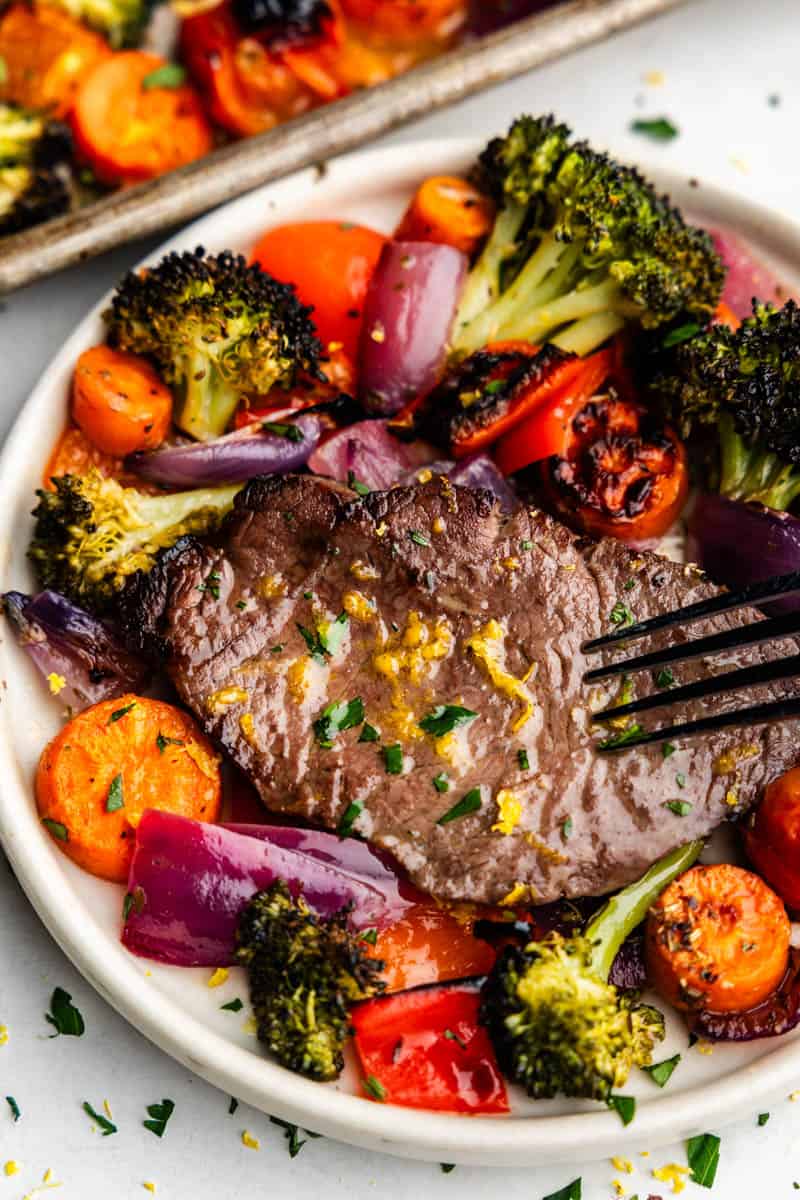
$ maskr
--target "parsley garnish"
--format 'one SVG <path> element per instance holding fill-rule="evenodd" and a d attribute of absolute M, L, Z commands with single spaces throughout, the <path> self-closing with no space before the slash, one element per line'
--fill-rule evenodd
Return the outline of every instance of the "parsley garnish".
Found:
<path fill-rule="evenodd" d="M 632 132 L 641 134 L 655 141 L 664 142 L 673 140 L 679 133 L 679 129 L 667 116 L 647 119 L 634 119 L 629 126 Z"/>
<path fill-rule="evenodd" d="M 221 578 L 220 572 L 215 570 L 210 572 L 202 584 L 198 585 L 197 590 L 210 593 L 214 600 L 219 600 L 220 596 L 220 591 L 219 582 Z"/>
<path fill-rule="evenodd" d="M 504 390 L 507 384 L 507 380 L 503 379 L 496 379 L 487 383 L 484 390 L 487 395 L 494 395 Z"/>
<path fill-rule="evenodd" d="M 21 1117 L 21 1111 L 15 1097 L 8 1095 L 10 1096 L 6 1096 L 6 1101 L 10 1108 L 13 1120 L 16 1123 Z"/>
<path fill-rule="evenodd" d="M 363 1085 L 366 1091 L 377 1101 L 382 1102 L 386 1100 L 387 1094 L 386 1088 L 382 1084 L 374 1075 L 368 1075 L 363 1081 Z"/>
<path fill-rule="evenodd" d="M 184 67 L 176 63 L 166 63 L 144 76 L 141 81 L 141 88 L 145 91 L 160 88 L 174 90 L 182 86 L 186 78 L 186 71 Z"/>
<path fill-rule="evenodd" d="M 304 591 L 303 598 L 309 601 L 311 601 L 314 595 L 312 591 Z"/>
<path fill-rule="evenodd" d="M 664 759 L 668 759 L 671 755 L 675 753 L 677 748 L 675 745 L 669 742 L 664 742 L 662 748 L 662 755 Z"/>
<path fill-rule="evenodd" d="M 667 332 L 662 340 L 662 347 L 669 348 L 689 340 L 697 335 L 700 331 L 700 325 L 695 322 L 688 322 Z"/>
<path fill-rule="evenodd" d="M 246 609 L 247 605 L 246 601 L 240 599 L 236 602 L 235 607 L 240 610 Z"/>
<path fill-rule="evenodd" d="M 274 1124 L 283 1129 L 285 1137 L 288 1143 L 287 1149 L 291 1158 L 295 1158 L 306 1143 L 306 1139 L 299 1140 L 299 1126 L 286 1122 L 281 1119 L 272 1116 L 268 1119 Z"/>
<path fill-rule="evenodd" d="M 368 486 L 357 479 L 354 472 L 350 469 L 347 476 L 347 483 L 348 487 L 362 497 L 369 495 L 371 490 Z"/>
<path fill-rule="evenodd" d="M 476 787 L 470 790 L 450 809 L 437 820 L 437 824 L 441 826 L 475 812 L 481 808 L 482 798 L 480 788 Z"/>
<path fill-rule="evenodd" d="M 442 1173 L 447 1174 L 451 1173 L 455 1168 L 456 1164 L 450 1163 L 441 1163 L 440 1166 Z"/>
<path fill-rule="evenodd" d="M 634 1118 L 636 1109 L 636 1099 L 632 1097 L 613 1094 L 608 1097 L 608 1107 L 617 1113 L 625 1126 L 631 1123 Z"/>
<path fill-rule="evenodd" d="M 310 656 L 320 663 L 337 652 L 341 645 L 349 624 L 349 618 L 346 613 L 342 611 L 335 621 L 327 625 L 320 626 L 315 634 L 299 623 L 297 627 L 307 646 Z"/>
<path fill-rule="evenodd" d="M 667 808 L 676 815 L 680 817 L 685 817 L 691 812 L 693 805 L 691 802 L 678 800 L 669 800 L 662 805 Z"/>
<path fill-rule="evenodd" d="M 101 1130 L 104 1137 L 109 1136 L 118 1132 L 117 1126 L 105 1116 L 97 1112 L 88 1101 L 84 1101 L 82 1107 L 84 1111 L 97 1125 Z"/>
<path fill-rule="evenodd" d="M 655 678 L 656 687 L 663 690 L 668 689 L 674 686 L 675 680 L 673 672 L 668 668 L 663 668 L 656 673 Z"/>
<path fill-rule="evenodd" d="M 380 736 L 378 729 L 369 723 L 365 722 L 363 726 L 357 742 L 364 743 L 375 742 L 379 740 Z"/>
<path fill-rule="evenodd" d="M 436 776 L 432 780 L 434 788 L 440 793 L 446 793 L 450 787 L 450 782 L 446 773 L 442 771 Z"/>
<path fill-rule="evenodd" d="M 623 585 L 623 591 L 629 591 L 634 589 L 636 585 L 636 580 L 633 578 L 628 578 Z"/>
<path fill-rule="evenodd" d="M 446 1028 L 443 1035 L 445 1039 L 455 1042 L 461 1050 L 467 1050 L 467 1045 L 452 1029 Z"/>
<path fill-rule="evenodd" d="M 72 999 L 71 995 L 61 988 L 56 986 L 52 994 L 50 1007 L 51 1011 L 45 1014 L 45 1019 L 56 1029 L 56 1033 L 49 1036 L 54 1037 L 59 1035 L 72 1036 L 82 1036 L 85 1031 L 85 1026 L 83 1018 L 79 1010 L 71 1004 Z"/>
<path fill-rule="evenodd" d="M 229 1102 L 228 1111 L 228 1115 L 234 1115 L 239 1106 L 239 1102 L 237 1098 L 231 1097 Z"/>
<path fill-rule="evenodd" d="M 348 701 L 335 701 L 327 705 L 320 716 L 314 723 L 315 735 L 320 746 L 327 749 L 332 748 L 336 736 L 343 731 L 357 726 L 364 721 L 364 706 L 360 696 Z"/>
<path fill-rule="evenodd" d="M 682 789 L 685 788 L 686 782 L 686 777 L 684 773 L 678 772 L 676 775 L 676 783 L 678 787 Z"/>
<path fill-rule="evenodd" d="M 42 818 L 41 822 L 56 839 L 66 843 L 69 839 L 69 833 L 67 827 L 62 823 L 49 818 Z"/>
<path fill-rule="evenodd" d="M 224 1011 L 230 1011 L 236 1013 L 240 1012 L 244 1006 L 243 1001 L 237 997 L 224 1004 L 220 1005 L 220 1009 Z"/>
<path fill-rule="evenodd" d="M 564 841 L 568 841 L 572 834 L 573 830 L 573 820 L 570 815 L 563 820 L 561 828 L 561 836 Z"/>
<path fill-rule="evenodd" d="M 408 535 L 411 541 L 422 547 L 430 547 L 430 540 L 424 534 L 417 530 L 409 530 Z"/>
<path fill-rule="evenodd" d="M 359 939 L 369 945 L 376 946 L 377 942 L 378 934 L 377 928 L 373 927 L 362 931 L 359 935 Z"/>
<path fill-rule="evenodd" d="M 758 1114 L 757 1123 L 759 1127 L 765 1126 L 769 1120 L 770 1115 L 767 1111 L 762 1113 Z"/>
<path fill-rule="evenodd" d="M 174 1111 L 175 1105 L 171 1099 L 163 1098 L 160 1104 L 155 1103 L 147 1107 L 147 1112 L 150 1119 L 143 1121 L 144 1127 L 160 1138 L 163 1137 L 167 1124 Z"/>
<path fill-rule="evenodd" d="M 661 1062 L 647 1066 L 643 1066 L 641 1069 L 646 1072 L 657 1085 L 662 1088 L 666 1085 L 675 1069 L 681 1061 L 681 1054 L 679 1053 L 672 1057 Z"/>
<path fill-rule="evenodd" d="M 287 423 L 266 421 L 261 423 L 261 428 L 263 432 L 267 432 L 295 443 L 303 442 L 305 436 L 301 428 L 295 424 Z"/>
<path fill-rule="evenodd" d="M 386 773 L 392 775 L 398 775 L 402 774 L 403 768 L 403 756 L 401 744 L 395 744 L 383 747 L 381 752 L 383 757 Z"/>
<path fill-rule="evenodd" d="M 634 620 L 633 614 L 629 607 L 620 600 L 618 600 L 613 607 L 609 615 L 609 619 L 611 623 L 622 628 L 625 628 L 633 624 Z"/>
<path fill-rule="evenodd" d="M 582 1200 L 582 1180 L 579 1178 L 558 1191 L 543 1198 L 543 1200 Z"/>
<path fill-rule="evenodd" d="M 720 1139 L 717 1135 L 707 1133 L 689 1139 L 687 1143 L 687 1158 L 693 1181 L 702 1186 L 708 1188 L 713 1186 L 719 1162 L 720 1152 Z"/>
<path fill-rule="evenodd" d="M 120 810 L 124 807 L 122 776 L 119 772 L 113 779 L 110 785 L 107 796 L 105 806 L 105 812 L 110 813 Z"/>
<path fill-rule="evenodd" d="M 520 543 L 520 549 L 523 551 L 528 551 L 532 549 L 534 544 L 531 539 L 522 539 Z"/>
<path fill-rule="evenodd" d="M 274 654 L 278 654 L 282 652 L 284 648 L 284 644 L 279 643 L 271 647 L 270 653 Z"/>
<path fill-rule="evenodd" d="M 646 734 L 645 730 L 639 723 L 634 723 L 624 730 L 609 737 L 602 740 L 599 744 L 599 748 L 603 749 L 607 749 L 629 744 L 633 744 L 642 739 Z"/>
<path fill-rule="evenodd" d="M 354 824 L 363 809 L 363 802 L 359 801 L 352 801 L 345 811 L 337 828 L 337 832 L 340 837 L 345 837 L 350 835 Z"/>
<path fill-rule="evenodd" d="M 156 738 L 156 745 L 160 753 L 163 754 L 166 748 L 171 745 L 180 746 L 184 746 L 184 742 L 182 739 L 164 736 L 160 730 Z"/>
<path fill-rule="evenodd" d="M 517 751 L 517 758 L 520 771 L 526 771 L 530 769 L 530 765 L 528 753 L 525 748 L 522 748 Z"/>
<path fill-rule="evenodd" d="M 456 728 L 469 723 L 477 717 L 477 713 L 459 705 L 439 705 L 418 722 L 423 731 L 436 737 L 440 737 L 450 732 Z"/>
<path fill-rule="evenodd" d="M 124 707 L 116 710 L 112 712 L 108 720 L 107 724 L 115 723 L 132 710 L 136 705 L 136 700 Z"/>

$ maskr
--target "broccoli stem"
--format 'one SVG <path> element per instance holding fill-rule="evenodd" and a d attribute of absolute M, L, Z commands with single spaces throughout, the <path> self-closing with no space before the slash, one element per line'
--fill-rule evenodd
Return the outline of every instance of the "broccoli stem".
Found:
<path fill-rule="evenodd" d="M 460 300 L 455 327 L 460 330 L 465 327 L 497 299 L 499 274 L 503 262 L 515 248 L 515 243 L 526 214 L 525 206 L 510 203 L 503 207 L 498 214 L 491 234 L 477 262 L 468 277 Z"/>
<path fill-rule="evenodd" d="M 182 394 L 174 419 L 176 425 L 185 432 L 199 440 L 207 440 L 223 434 L 241 399 L 241 390 L 233 386 L 221 369 L 206 353 L 199 352 L 191 357 L 187 356 L 180 390 Z"/>
<path fill-rule="evenodd" d="M 625 325 L 625 320 L 621 315 L 611 312 L 600 312 L 574 322 L 563 331 L 553 336 L 550 341 L 562 350 L 584 356 L 589 354 L 622 329 Z"/>
<path fill-rule="evenodd" d="M 776 511 L 786 511 L 800 493 L 800 471 L 772 452 L 765 450 L 757 444 L 748 443 L 735 429 L 734 419 L 726 412 L 719 419 L 720 447 L 720 493 L 731 499 L 758 502 Z"/>
<path fill-rule="evenodd" d="M 644 920 L 650 907 L 671 881 L 690 867 L 698 857 L 703 847 L 703 841 L 694 841 L 672 851 L 660 859 L 639 879 L 611 897 L 587 925 L 583 935 L 593 943 L 592 969 L 602 980 L 607 980 L 615 957 L 626 937 Z"/>

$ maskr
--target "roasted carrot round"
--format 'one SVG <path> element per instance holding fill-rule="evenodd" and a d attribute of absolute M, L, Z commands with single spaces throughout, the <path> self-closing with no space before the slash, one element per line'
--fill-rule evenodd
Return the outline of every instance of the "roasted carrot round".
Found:
<path fill-rule="evenodd" d="M 76 91 L 81 81 L 92 68 L 100 62 L 111 58 L 111 50 L 105 40 L 56 6 L 48 4 L 13 3 L 0 17 L 0 55 L 5 67 L 4 76 L 0 84 L 0 100 L 9 100 L 33 108 L 46 110 L 54 116 L 63 117 L 69 112 Z"/>
<path fill-rule="evenodd" d="M 474 253 L 491 228 L 494 214 L 494 207 L 490 199 L 466 181 L 457 177 L 437 176 L 426 179 L 417 190 L 395 233 L 396 240 L 429 242 L 450 245 L 469 255 Z"/>
<path fill-rule="evenodd" d="M 95 68 L 85 78 L 75 98 L 73 124 L 77 148 L 99 179 L 110 184 L 129 184 L 155 177 L 203 156 L 212 148 L 213 136 L 198 95 L 192 87 L 182 82 L 174 86 L 167 77 L 160 85 L 155 72 L 167 66 L 164 60 L 155 55 L 139 51 L 126 51 L 115 55 Z"/>
<path fill-rule="evenodd" d="M 153 807 L 207 822 L 218 819 L 221 793 L 218 757 L 191 717 L 170 704 L 131 694 L 94 705 L 71 720 L 46 747 L 39 762 L 35 784 L 38 811 L 43 825 L 73 862 L 98 877 L 119 882 L 127 881 L 136 825 L 144 810 Z"/>
<path fill-rule="evenodd" d="M 100 451 L 75 424 L 70 424 L 63 432 L 57 441 L 43 472 L 42 485 L 49 490 L 54 490 L 52 479 L 67 474 L 83 475 L 93 468 L 105 477 L 119 478 L 124 474 L 121 460 Z"/>
<path fill-rule="evenodd" d="M 756 874 L 728 863 L 693 867 L 668 886 L 649 913 L 646 936 L 648 978 L 662 996 L 679 1009 L 724 1012 L 746 1011 L 766 999 L 779 985 L 787 969 L 791 926 L 782 901 Z"/>
<path fill-rule="evenodd" d="M 137 450 L 155 449 L 163 441 L 170 427 L 172 408 L 172 395 L 149 362 L 136 355 L 99 345 L 84 352 L 78 359 L 73 380 L 72 416 L 91 442 L 106 454 L 122 457 Z"/>

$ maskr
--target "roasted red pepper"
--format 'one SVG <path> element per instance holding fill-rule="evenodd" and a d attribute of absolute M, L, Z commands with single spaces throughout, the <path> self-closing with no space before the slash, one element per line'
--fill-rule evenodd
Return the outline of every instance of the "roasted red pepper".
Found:
<path fill-rule="evenodd" d="M 638 404 L 620 399 L 612 390 L 607 395 L 594 398 L 572 418 L 565 455 L 548 459 L 542 466 L 543 487 L 553 509 L 570 525 L 594 536 L 612 536 L 626 541 L 642 542 L 662 536 L 678 517 L 688 495 L 688 476 L 685 446 L 671 427 L 655 424 L 647 410 Z"/>
<path fill-rule="evenodd" d="M 486 974 L 494 964 L 497 951 L 486 941 L 473 934 L 474 919 L 464 919 L 455 911 L 431 901 L 420 893 L 420 900 L 396 924 L 376 934 L 374 954 L 386 964 L 382 974 L 387 990 L 393 992 L 439 982 Z"/>
<path fill-rule="evenodd" d="M 254 400 L 246 399 L 235 414 L 234 423 L 236 429 L 265 420 L 277 420 L 281 414 L 332 401 L 341 395 L 353 396 L 355 391 L 355 369 L 349 356 L 343 349 L 328 352 L 320 364 L 325 380 L 317 379 L 301 373 L 297 378 L 293 387 L 286 390 L 275 388 L 268 395 Z"/>
<path fill-rule="evenodd" d="M 374 1098 L 401 1106 L 462 1113 L 507 1113 L 509 1109 L 506 1089 L 486 1030 L 478 1024 L 479 985 L 465 983 L 416 989 L 363 1003 L 354 1010 L 355 1045 L 366 1083 L 365 1091 Z"/>
<path fill-rule="evenodd" d="M 758 872 L 778 893 L 790 909 L 800 912 L 800 768 L 793 768 L 770 783 L 761 802 L 744 831 L 745 848 L 748 856 Z"/>

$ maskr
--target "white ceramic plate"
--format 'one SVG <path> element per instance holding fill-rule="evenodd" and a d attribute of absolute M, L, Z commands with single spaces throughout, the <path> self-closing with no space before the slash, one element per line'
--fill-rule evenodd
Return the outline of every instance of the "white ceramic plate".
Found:
<path fill-rule="evenodd" d="M 64 715 L 4 626 L 0 630 L 0 776 L 0 836 L 15 873 L 44 923 L 87 980 L 142 1033 L 179 1061 L 220 1088 L 269 1113 L 354 1144 L 419 1159 L 489 1165 L 528 1165 L 572 1161 L 647 1147 L 706 1129 L 712 1124 L 755 1109 L 760 1096 L 796 1085 L 800 1074 L 800 1041 L 793 1037 L 743 1046 L 717 1047 L 711 1057 L 688 1051 L 664 1093 L 641 1073 L 624 1090 L 639 1099 L 635 1122 L 623 1130 L 617 1116 L 595 1105 L 569 1101 L 534 1104 L 516 1096 L 511 1118 L 449 1116 L 379 1104 L 360 1098 L 353 1066 L 336 1085 L 316 1085 L 280 1068 L 262 1055 L 241 1014 L 220 1011 L 220 1003 L 247 990 L 234 971 L 224 988 L 208 990 L 209 971 L 161 967 L 129 955 L 118 942 L 122 888 L 95 880 L 72 866 L 38 824 L 33 798 L 32 777 L 40 750 L 58 728 Z M 323 179 L 311 170 L 254 192 L 210 214 L 171 240 L 153 256 L 202 243 L 211 250 L 248 250 L 265 227 L 288 220 L 332 217 L 391 230 L 417 182 L 430 173 L 458 172 L 474 159 L 476 145 L 445 140 L 357 154 L 334 162 Z M 101 302 L 83 321 L 52 362 L 17 420 L 0 460 L 0 576 L 2 587 L 29 590 L 32 582 L 25 562 L 32 499 L 53 443 L 65 419 L 69 384 L 76 355 L 102 338 Z M 713 223 L 738 228 L 791 285 L 800 282 L 800 228 L 736 198 L 654 169 L 650 172 L 677 202 Z M 662 1057 L 686 1050 L 685 1027 L 673 1017 Z"/>

